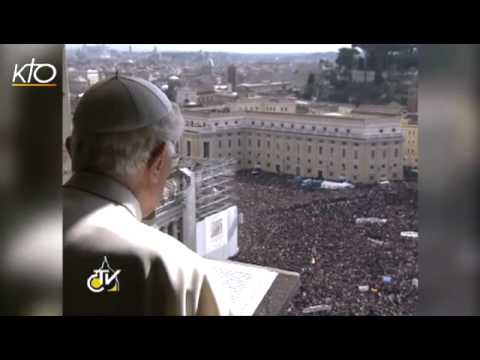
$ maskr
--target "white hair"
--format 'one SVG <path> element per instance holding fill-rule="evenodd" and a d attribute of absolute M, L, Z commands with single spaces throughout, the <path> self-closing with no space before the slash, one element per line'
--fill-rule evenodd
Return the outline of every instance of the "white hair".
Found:
<path fill-rule="evenodd" d="M 161 144 L 165 144 L 171 156 L 175 153 L 175 148 L 173 143 L 169 141 L 164 141 L 164 129 L 157 125 L 147 127 L 132 131 L 98 134 L 86 136 L 82 136 L 73 130 L 71 143 L 72 157 L 72 167 L 75 172 L 82 171 L 90 171 L 97 172 L 115 177 L 125 178 L 137 174 L 144 169 L 154 149 Z"/>

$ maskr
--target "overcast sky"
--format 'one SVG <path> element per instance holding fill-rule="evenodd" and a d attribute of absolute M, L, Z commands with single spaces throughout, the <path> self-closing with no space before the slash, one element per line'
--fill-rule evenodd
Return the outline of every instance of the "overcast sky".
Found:
<path fill-rule="evenodd" d="M 158 51 L 197 51 L 201 50 L 211 52 L 226 52 L 249 53 L 309 53 L 335 51 L 342 47 L 350 47 L 351 44 L 132 44 L 132 50 L 137 51 L 152 51 L 155 45 L 157 46 Z M 128 50 L 129 44 L 105 44 L 109 47 L 120 50 Z M 67 45 L 68 48 L 76 48 L 82 46 L 81 44 L 77 44 L 73 45 Z"/>

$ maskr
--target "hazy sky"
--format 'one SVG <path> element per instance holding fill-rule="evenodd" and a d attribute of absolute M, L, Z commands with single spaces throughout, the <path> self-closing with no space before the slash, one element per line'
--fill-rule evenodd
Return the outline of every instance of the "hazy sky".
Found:
<path fill-rule="evenodd" d="M 155 45 L 157 46 L 158 51 L 197 51 L 201 50 L 211 52 L 226 52 L 249 53 L 310 53 L 317 52 L 338 51 L 339 48 L 344 47 L 350 47 L 351 44 L 132 44 L 132 50 L 137 51 L 151 51 Z M 128 50 L 129 44 L 105 44 L 109 47 L 120 50 Z M 79 43 L 74 45 L 67 45 L 68 48 L 72 48 L 81 47 Z"/>

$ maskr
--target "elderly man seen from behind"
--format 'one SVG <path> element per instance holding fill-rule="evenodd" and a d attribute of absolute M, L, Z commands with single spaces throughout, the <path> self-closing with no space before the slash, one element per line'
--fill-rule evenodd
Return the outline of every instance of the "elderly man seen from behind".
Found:
<path fill-rule="evenodd" d="M 171 169 L 175 146 L 183 131 L 183 119 L 178 108 L 154 85 L 144 80 L 116 75 L 95 85 L 85 93 L 78 105 L 73 118 L 74 129 L 71 138 L 67 139 L 67 147 L 72 159 L 74 175 L 64 186 L 64 313 L 69 315 L 230 315 L 227 295 L 205 260 L 174 238 L 142 223 L 158 206 Z"/>

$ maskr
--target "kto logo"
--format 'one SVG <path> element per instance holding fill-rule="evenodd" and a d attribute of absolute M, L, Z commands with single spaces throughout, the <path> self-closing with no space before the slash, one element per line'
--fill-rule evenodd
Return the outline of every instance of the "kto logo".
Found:
<path fill-rule="evenodd" d="M 121 270 L 113 270 L 108 263 L 107 257 L 105 256 L 101 266 L 99 269 L 94 269 L 93 274 L 89 276 L 87 282 L 87 286 L 90 291 L 94 293 L 100 293 L 105 291 L 110 292 L 119 292 L 120 288 L 120 284 L 118 279 L 118 275 L 120 274 Z"/>
<path fill-rule="evenodd" d="M 55 78 L 57 74 L 57 69 L 53 65 L 46 63 L 35 63 L 35 58 L 32 58 L 31 62 L 24 65 L 20 68 L 16 63 L 14 69 L 12 81 L 12 86 L 27 87 L 54 87 L 58 85 L 52 82 Z"/>

